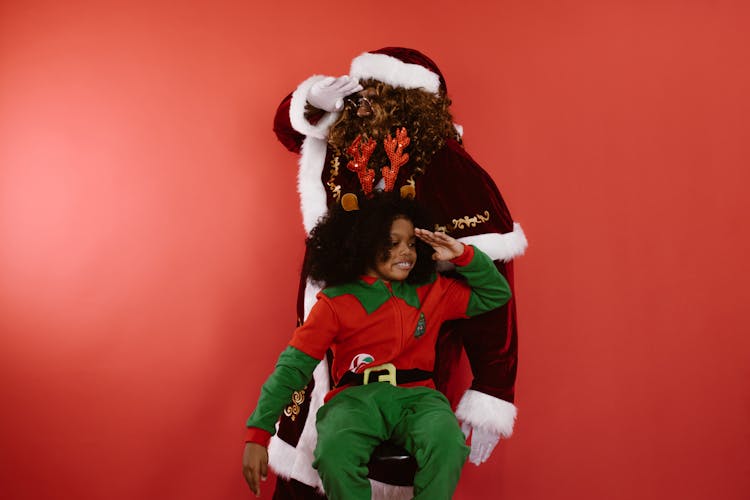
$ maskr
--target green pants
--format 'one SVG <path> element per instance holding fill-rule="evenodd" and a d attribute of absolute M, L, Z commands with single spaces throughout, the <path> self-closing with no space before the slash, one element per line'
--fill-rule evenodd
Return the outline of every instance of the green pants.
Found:
<path fill-rule="evenodd" d="M 327 495 L 331 500 L 348 499 L 370 500 L 371 494 L 367 465 L 374 448 L 382 442 L 389 439 L 406 449 L 416 459 L 418 467 L 414 481 L 415 499 L 450 499 L 457 485 L 463 465 L 469 452 L 464 436 L 446 398 L 438 391 L 424 387 L 404 388 L 381 382 L 347 388 L 335 396 L 318 410 L 316 423 L 318 438 L 313 465 L 321 477 Z"/>

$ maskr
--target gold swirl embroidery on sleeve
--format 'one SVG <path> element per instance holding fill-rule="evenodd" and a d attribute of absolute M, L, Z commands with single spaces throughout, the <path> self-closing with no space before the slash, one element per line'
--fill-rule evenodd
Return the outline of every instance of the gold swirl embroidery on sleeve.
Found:
<path fill-rule="evenodd" d="M 337 202 L 340 201 L 341 193 L 341 185 L 335 183 L 335 179 L 336 179 L 339 173 L 340 162 L 338 155 L 331 160 L 331 166 L 329 179 L 326 184 L 330 190 L 333 197 Z"/>
<path fill-rule="evenodd" d="M 490 213 L 486 210 L 481 214 L 475 214 L 473 217 L 465 216 L 458 219 L 453 219 L 451 224 L 447 226 L 443 226 L 438 224 L 435 225 L 435 231 L 441 231 L 447 233 L 449 233 L 458 229 L 464 229 L 467 227 L 475 227 L 479 224 L 487 222 L 490 218 Z"/>
<path fill-rule="evenodd" d="M 304 403 L 305 397 L 305 390 L 303 389 L 299 391 L 294 391 L 292 397 L 292 404 L 288 406 L 284 409 L 284 414 L 288 417 L 293 421 L 295 421 L 300 412 L 300 405 Z"/>

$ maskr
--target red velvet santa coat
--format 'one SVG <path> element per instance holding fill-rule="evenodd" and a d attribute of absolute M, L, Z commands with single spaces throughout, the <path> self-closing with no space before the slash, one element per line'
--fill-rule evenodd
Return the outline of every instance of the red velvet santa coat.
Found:
<path fill-rule="evenodd" d="M 421 175 L 414 176 L 417 200 L 426 208 L 437 222 L 436 229 L 444 231 L 466 244 L 473 244 L 492 258 L 513 289 L 512 259 L 525 251 L 527 243 L 520 225 L 514 222 L 495 183 L 455 139 L 448 138 Z M 456 394 L 448 374 L 456 367 L 463 347 L 468 357 L 474 377 L 470 389 L 463 394 L 456 410 L 457 418 L 476 426 L 483 426 L 505 437 L 511 436 L 516 413 L 513 403 L 517 361 L 517 342 L 515 293 L 505 306 L 474 318 L 445 323 L 438 344 L 435 370 L 436 386 L 451 399 Z M 274 132 L 287 149 L 300 154 L 298 182 L 304 225 L 307 233 L 336 201 L 335 193 L 357 192 L 360 188 L 355 174 L 345 169 L 345 159 L 334 174 L 332 154 L 327 144 L 328 130 L 338 117 L 338 113 L 327 113 L 314 124 L 304 117 L 308 89 L 323 76 L 312 76 L 280 103 L 274 122 Z M 314 372 L 314 379 L 305 391 L 295 395 L 295 401 L 282 416 L 278 433 L 269 446 L 270 464 L 278 474 L 320 488 L 320 481 L 311 465 L 315 439 L 314 415 L 331 386 L 326 361 Z M 316 289 L 302 276 L 298 306 L 299 322 L 303 321 L 315 300 Z M 412 173 L 408 163 L 399 172 L 396 189 L 405 184 Z"/>

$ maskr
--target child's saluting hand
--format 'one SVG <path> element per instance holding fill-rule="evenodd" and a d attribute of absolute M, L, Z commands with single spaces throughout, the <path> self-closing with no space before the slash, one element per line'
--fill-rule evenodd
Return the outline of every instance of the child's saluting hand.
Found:
<path fill-rule="evenodd" d="M 448 261 L 462 255 L 464 251 L 464 244 L 442 232 L 433 232 L 425 229 L 415 228 L 414 231 L 416 236 L 426 243 L 433 247 L 435 251 L 433 255 L 433 260 L 440 261 Z"/>

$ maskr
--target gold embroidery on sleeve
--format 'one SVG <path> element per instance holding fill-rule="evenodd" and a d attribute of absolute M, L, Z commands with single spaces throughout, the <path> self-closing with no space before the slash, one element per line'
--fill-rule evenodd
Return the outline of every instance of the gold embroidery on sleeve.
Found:
<path fill-rule="evenodd" d="M 300 412 L 300 405 L 304 403 L 305 397 L 305 390 L 303 389 L 299 391 L 294 391 L 292 398 L 292 404 L 288 406 L 284 409 L 284 414 L 288 417 L 293 421 L 295 421 Z"/>
<path fill-rule="evenodd" d="M 457 229 L 464 229 L 467 227 L 475 227 L 490 220 L 490 213 L 486 210 L 481 214 L 475 214 L 473 217 L 465 216 L 458 219 L 453 219 L 451 224 L 447 226 L 443 226 L 438 224 L 435 225 L 435 231 L 441 231 L 447 233 L 453 232 Z"/>

